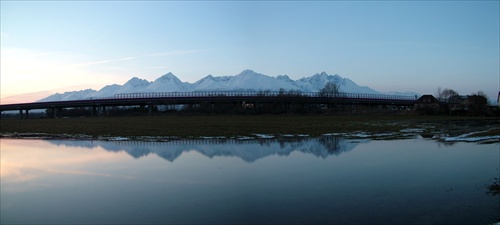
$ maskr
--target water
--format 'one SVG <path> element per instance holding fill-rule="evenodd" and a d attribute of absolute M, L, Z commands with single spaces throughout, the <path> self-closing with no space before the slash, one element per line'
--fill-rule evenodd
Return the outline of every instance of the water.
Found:
<path fill-rule="evenodd" d="M 331 137 L 279 140 L 212 140 L 157 142 L 115 142 L 80 140 L 39 140 L 1 139 L 1 223 L 42 224 L 118 224 L 173 223 L 178 224 L 247 223 L 396 224 L 491 224 L 500 217 L 500 197 L 488 195 L 486 186 L 499 176 L 500 144 L 455 143 L 445 145 L 433 140 L 417 139 L 378 141 L 363 139 L 347 139 Z"/>

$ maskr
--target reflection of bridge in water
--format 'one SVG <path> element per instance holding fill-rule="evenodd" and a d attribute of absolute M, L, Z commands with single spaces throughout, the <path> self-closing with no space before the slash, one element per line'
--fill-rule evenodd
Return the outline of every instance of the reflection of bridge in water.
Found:
<path fill-rule="evenodd" d="M 319 139 L 317 138 L 304 137 L 296 136 L 284 137 L 260 138 L 254 137 L 240 136 L 235 138 L 217 137 L 203 137 L 196 139 L 165 139 L 161 137 L 155 138 L 157 137 L 143 138 L 139 140 L 127 139 L 118 138 L 118 139 L 111 138 L 105 141 L 114 143 L 119 146 L 129 146 L 133 145 L 144 146 L 161 146 L 184 145 L 196 145 L 200 144 L 207 145 L 230 144 L 241 144 L 245 143 L 258 144 L 264 145 L 272 143 L 288 143 L 301 142 L 305 141 Z M 333 136 L 323 136 L 326 138 L 335 137 Z"/>
<path fill-rule="evenodd" d="M 185 152 L 195 151 L 210 158 L 217 157 L 236 157 L 248 162 L 253 162 L 259 159 L 272 155 L 287 156 L 294 152 L 301 152 L 305 154 L 311 154 L 318 157 L 326 158 L 332 155 L 339 155 L 344 152 L 350 151 L 361 142 L 367 142 L 367 140 L 351 140 L 336 136 L 323 136 L 315 138 L 301 138 L 297 137 L 293 138 L 259 139 L 244 140 L 230 139 L 211 139 L 189 140 L 175 140 L 163 142 L 145 141 L 93 141 L 89 140 L 85 141 L 47 140 L 49 142 L 57 145 L 76 146 L 90 148 L 101 147 L 107 151 L 118 152 L 124 151 L 135 158 L 140 158 L 152 154 L 157 155 L 171 162 L 172 162 Z"/>
<path fill-rule="evenodd" d="M 409 107 L 413 106 L 416 100 L 416 96 L 400 96 L 394 95 L 372 94 L 341 93 L 333 94 L 326 94 L 319 92 L 287 92 L 265 91 L 215 91 L 211 92 L 173 92 L 151 93 L 139 93 L 117 94 L 111 97 L 81 100 L 25 103 L 0 105 L 0 112 L 19 110 L 21 117 L 24 111 L 27 118 L 30 110 L 37 109 L 50 109 L 54 112 L 54 117 L 58 117 L 61 110 L 65 108 L 70 108 L 87 107 L 92 108 L 92 115 L 101 115 L 106 111 L 106 107 L 123 106 L 134 106 L 147 107 L 151 113 L 153 106 L 163 105 L 167 106 L 174 105 L 212 104 L 231 103 L 236 105 L 249 104 L 257 108 L 263 104 L 274 103 L 279 103 L 287 105 L 296 104 L 324 104 L 328 105 L 332 104 L 361 106 L 365 105 L 376 106 Z"/>

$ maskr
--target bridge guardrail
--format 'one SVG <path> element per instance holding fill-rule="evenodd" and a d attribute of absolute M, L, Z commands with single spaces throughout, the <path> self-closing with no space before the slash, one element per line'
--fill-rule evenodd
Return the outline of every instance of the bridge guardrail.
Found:
<path fill-rule="evenodd" d="M 344 93 L 330 94 L 318 92 L 305 92 L 293 91 L 289 92 L 275 91 L 210 91 L 205 92 L 163 92 L 141 93 L 128 93 L 116 94 L 113 96 L 96 99 L 123 99 L 146 98 L 185 98 L 190 97 L 194 98 L 199 97 L 260 97 L 258 96 L 267 97 L 320 97 L 344 99 L 368 99 L 391 100 L 405 100 L 409 101 L 417 99 L 417 96 L 407 96 L 395 95 L 375 94 L 351 93 Z"/>

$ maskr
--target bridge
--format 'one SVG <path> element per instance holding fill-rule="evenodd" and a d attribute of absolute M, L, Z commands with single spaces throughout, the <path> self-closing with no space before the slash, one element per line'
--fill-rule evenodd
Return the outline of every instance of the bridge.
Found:
<path fill-rule="evenodd" d="M 380 105 L 409 107 L 413 106 L 418 97 L 414 96 L 406 96 L 374 94 L 341 93 L 329 94 L 318 92 L 304 92 L 262 91 L 212 91 L 208 92 L 167 92 L 145 93 L 133 93 L 115 94 L 114 96 L 101 98 L 79 100 L 40 102 L 9 104 L 0 105 L 0 112 L 9 111 L 19 111 L 20 117 L 28 118 L 29 110 L 40 109 L 53 109 L 54 117 L 58 117 L 58 113 L 65 108 L 71 108 L 90 107 L 92 110 L 92 115 L 101 115 L 106 109 L 106 107 L 123 106 L 139 106 L 143 107 L 147 106 L 150 113 L 153 106 L 160 105 L 189 105 L 205 103 L 214 104 L 227 103 L 251 105 L 258 107 L 259 104 L 273 103 L 292 104 L 322 104 L 329 105 L 333 104 L 348 105 L 367 105 L 376 106 Z"/>

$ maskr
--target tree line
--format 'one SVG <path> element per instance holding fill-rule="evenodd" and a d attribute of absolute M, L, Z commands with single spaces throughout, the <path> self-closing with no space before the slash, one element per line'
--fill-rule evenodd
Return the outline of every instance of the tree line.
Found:
<path fill-rule="evenodd" d="M 460 96 L 460 94 L 456 91 L 452 89 L 438 87 L 436 92 L 435 95 L 436 99 L 437 99 L 442 102 L 450 103 L 454 100 L 453 99 Z M 476 92 L 471 94 L 470 96 L 481 96 L 485 98 L 488 103 L 489 103 L 489 100 L 487 95 L 482 91 L 478 91 Z"/>
<path fill-rule="evenodd" d="M 496 108 L 490 108 L 488 96 L 482 91 L 478 91 L 466 96 L 462 96 L 456 91 L 452 89 L 438 87 L 434 96 L 440 102 L 439 110 L 431 110 L 431 114 L 440 113 L 438 114 L 455 115 L 470 115 L 474 116 L 487 115 L 498 115 L 500 111 Z"/>

